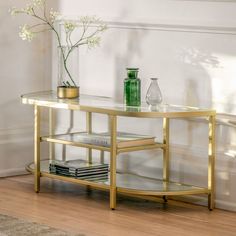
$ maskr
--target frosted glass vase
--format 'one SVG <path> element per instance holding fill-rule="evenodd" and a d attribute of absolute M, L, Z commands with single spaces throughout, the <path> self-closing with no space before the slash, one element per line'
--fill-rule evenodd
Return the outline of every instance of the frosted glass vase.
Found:
<path fill-rule="evenodd" d="M 160 103 L 161 105 L 162 99 L 162 94 L 158 84 L 158 78 L 151 78 L 151 82 L 146 94 L 146 101 L 150 108 L 153 109 L 157 108 Z"/>

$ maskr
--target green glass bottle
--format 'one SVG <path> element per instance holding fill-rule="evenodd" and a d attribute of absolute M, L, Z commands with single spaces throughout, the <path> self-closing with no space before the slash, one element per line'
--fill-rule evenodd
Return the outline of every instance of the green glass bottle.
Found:
<path fill-rule="evenodd" d="M 127 68 L 127 77 L 124 81 L 124 101 L 125 105 L 130 106 L 140 106 L 141 104 L 141 80 L 137 77 L 138 75 L 138 68 Z"/>

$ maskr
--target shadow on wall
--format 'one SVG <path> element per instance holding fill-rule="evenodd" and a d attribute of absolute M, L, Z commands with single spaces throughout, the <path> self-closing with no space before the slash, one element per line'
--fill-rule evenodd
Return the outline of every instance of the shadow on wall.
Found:
<path fill-rule="evenodd" d="M 194 107 L 211 108 L 213 96 L 212 95 L 212 79 L 207 70 L 207 68 L 220 68 L 220 63 L 217 57 L 213 56 L 211 52 L 205 51 L 195 48 L 182 48 L 178 53 L 178 58 L 183 67 L 184 73 L 184 90 L 183 88 L 184 96 L 183 105 L 193 106 Z M 188 147 L 194 147 L 196 144 L 196 140 L 198 143 L 201 147 L 207 140 L 203 139 L 200 143 L 196 138 L 196 132 L 193 132 L 202 126 L 202 123 L 190 122 L 186 122 L 187 139 L 186 139 Z M 179 167 L 180 173 L 184 173 L 186 168 L 183 163 Z M 184 175 L 180 174 L 179 178 L 184 180 L 185 176 Z"/>
<path fill-rule="evenodd" d="M 192 48 L 182 48 L 182 49 L 179 53 L 179 54 L 181 61 L 187 64 L 189 64 L 193 66 L 206 65 L 216 68 L 220 67 L 220 63 L 217 57 L 212 55 L 213 54 L 209 52 L 205 52 L 198 50 L 200 49 Z"/>
<path fill-rule="evenodd" d="M 208 74 L 208 69 L 219 69 L 224 67 L 220 63 L 220 59 L 214 56 L 210 52 L 206 52 L 195 49 L 184 48 L 179 54 L 181 61 L 186 69 L 185 86 L 185 105 L 207 108 L 215 107 L 213 93 L 214 76 L 213 78 Z M 225 154 L 221 151 L 230 148 L 235 148 L 233 143 L 234 143 L 235 138 L 234 134 L 230 128 L 225 126 L 223 127 L 218 125 L 216 135 L 217 141 L 216 148 L 217 146 L 216 165 L 216 173 L 217 199 L 221 202 L 227 201 L 232 202 L 235 197 L 235 190 L 231 187 L 236 175 L 232 174 L 232 167 L 234 163 L 234 160 L 227 160 Z M 235 93 L 227 94 L 227 98 L 222 105 L 223 112 L 235 114 L 235 105 L 232 104 L 236 97 Z M 203 125 L 200 123 L 188 122 L 188 146 L 194 146 L 194 129 L 198 126 Z M 179 173 L 185 173 L 185 167 L 182 163 L 179 167 Z M 186 176 L 179 174 L 180 179 L 184 180 Z M 218 103 L 216 108 L 220 107 Z M 225 84 L 221 83 L 222 87 Z"/>
<path fill-rule="evenodd" d="M 130 30 L 127 37 L 125 54 L 116 55 L 114 63 L 115 73 L 115 82 L 114 86 L 115 86 L 114 96 L 115 100 L 119 102 L 123 102 L 123 81 L 126 77 L 126 68 L 131 67 L 137 67 L 137 65 L 132 64 L 134 63 L 133 59 L 136 57 L 140 57 L 142 56 L 141 49 L 141 43 L 146 34 L 144 34 L 139 30 Z"/>
<path fill-rule="evenodd" d="M 186 90 L 185 98 L 185 102 L 184 100 L 185 105 L 200 107 L 202 106 L 207 107 L 212 107 L 212 79 L 208 73 L 205 67 L 216 68 L 220 68 L 220 63 L 217 57 L 212 55 L 213 54 L 209 52 L 205 52 L 195 48 L 182 48 L 178 55 L 180 60 L 184 65 L 186 77 L 185 80 L 185 92 Z"/>
<path fill-rule="evenodd" d="M 136 59 L 142 56 L 141 46 L 144 38 L 148 33 L 148 31 L 144 35 L 142 30 L 127 28 L 120 28 L 118 24 L 113 26 L 109 26 L 109 30 L 114 30 L 119 29 L 120 34 L 114 34 L 116 38 L 110 40 L 104 49 L 104 53 L 108 55 L 114 54 L 114 62 L 113 60 L 114 66 L 114 82 L 112 86 L 114 86 L 113 92 L 112 96 L 115 101 L 122 104 L 123 102 L 123 84 L 126 77 L 126 68 L 131 67 L 137 67 L 140 65 L 134 64 L 137 60 Z M 128 159 L 122 158 L 122 162 L 121 164 L 126 170 L 129 169 L 129 164 Z M 124 19 L 130 14 L 127 10 L 123 10 L 119 18 Z M 126 153 L 125 156 L 129 156 Z"/>
<path fill-rule="evenodd" d="M 189 106 L 207 108 L 212 108 L 212 98 L 213 100 L 212 91 L 212 79 L 208 73 L 207 68 L 220 68 L 220 63 L 217 57 L 213 56 L 210 52 L 201 51 L 200 49 L 192 48 L 182 48 L 179 54 L 181 62 L 183 63 L 186 77 L 184 78 L 185 82 L 185 86 L 184 91 L 185 95 L 184 104 Z M 188 122 L 187 128 L 188 136 L 188 145 L 190 146 L 194 145 L 194 130 L 203 124 L 192 122 Z"/>
<path fill-rule="evenodd" d="M 139 67 L 139 61 L 138 59 L 142 57 L 142 42 L 147 35 L 148 31 L 144 34 L 141 30 L 137 29 L 123 28 L 119 28 L 119 26 L 114 26 L 110 29 L 114 30 L 118 27 L 121 33 L 115 40 L 117 40 L 116 44 L 117 48 L 115 50 L 110 50 L 111 48 L 114 49 L 114 41 L 109 45 L 107 45 L 105 53 L 110 54 L 110 52 L 115 53 L 114 58 L 114 85 L 113 99 L 117 102 L 123 104 L 123 84 L 126 77 L 126 68 L 133 67 Z M 129 171 L 132 163 L 129 158 L 130 154 L 123 154 L 123 158 L 120 159 L 119 164 L 123 169 L 125 171 Z M 127 10 L 124 10 L 119 18 L 124 19 L 130 14 Z M 129 8 L 129 10 L 131 9 L 133 8 Z"/>
<path fill-rule="evenodd" d="M 122 50 L 117 50 L 116 53 L 114 63 L 114 88 L 115 86 L 113 97 L 117 102 L 123 103 L 123 81 L 126 77 L 126 68 L 131 67 L 137 67 L 140 65 L 135 64 L 135 58 L 140 58 L 142 55 L 141 47 L 144 37 L 148 35 L 148 31 L 144 35 L 142 31 L 143 30 L 134 29 L 130 30 L 132 29 L 125 28 L 121 29 L 117 26 L 120 30 L 124 32 L 124 34 L 119 36 L 116 40 L 120 41 L 115 44 L 119 47 L 122 47 Z M 125 19 L 130 13 L 126 10 L 123 10 L 123 12 L 120 17 L 121 19 Z M 113 43 L 107 47 L 107 51 L 108 55 L 110 53 L 109 48 L 113 48 L 114 46 L 114 42 L 110 42 Z M 116 25 L 110 28 L 115 30 Z M 129 8 L 129 10 L 131 9 L 133 8 Z"/>

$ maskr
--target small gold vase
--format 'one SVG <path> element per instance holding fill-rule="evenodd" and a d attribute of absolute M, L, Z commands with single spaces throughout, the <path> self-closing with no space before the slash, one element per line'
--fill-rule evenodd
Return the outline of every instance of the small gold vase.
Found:
<path fill-rule="evenodd" d="M 69 99 L 78 98 L 80 94 L 79 93 L 80 87 L 70 87 L 58 86 L 57 89 L 57 97 L 63 99 Z"/>

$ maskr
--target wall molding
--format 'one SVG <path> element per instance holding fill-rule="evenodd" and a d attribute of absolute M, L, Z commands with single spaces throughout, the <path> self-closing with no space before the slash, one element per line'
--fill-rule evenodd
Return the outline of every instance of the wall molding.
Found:
<path fill-rule="evenodd" d="M 13 169 L 0 170 L 0 178 L 8 177 L 13 176 L 23 175 L 30 174 L 24 169 L 26 168 L 11 168 Z"/>
<path fill-rule="evenodd" d="M 236 3 L 236 0 L 172 0 L 175 1 L 192 2 L 210 2 L 214 3 L 215 2 L 220 3 L 218 2 L 226 3 L 224 2 Z"/>
<path fill-rule="evenodd" d="M 232 35 L 236 35 L 236 27 L 213 26 L 194 25 L 178 24 L 160 24 L 154 23 L 156 24 L 148 23 L 143 23 L 139 22 L 135 23 L 130 22 L 114 21 L 108 21 L 104 22 L 108 25 L 108 28 L 129 29 L 143 30 L 164 31 L 169 31 L 189 33 L 193 33 L 212 34 L 217 34 Z"/>
<path fill-rule="evenodd" d="M 32 124 L 28 126 L 23 126 L 15 128 L 0 129 L 0 146 L 2 151 L 0 155 L 2 165 L 0 167 L 0 177 L 7 177 L 28 174 L 24 167 L 28 160 L 31 155 L 27 150 L 22 152 L 18 151 L 27 147 L 33 148 L 34 128 Z M 42 126 L 42 133 L 45 129 Z M 32 159 L 33 157 L 33 151 L 32 153 Z M 30 152 L 33 150 L 31 148 Z M 20 162 L 19 160 L 20 157 Z"/>
<path fill-rule="evenodd" d="M 104 20 L 103 22 L 111 29 L 120 29 L 141 30 L 163 31 L 171 31 L 175 32 L 192 33 L 213 34 L 235 35 L 236 35 L 236 27 L 219 26 L 201 25 L 182 24 L 156 23 L 150 23 L 150 19 L 143 19 L 142 21 L 139 19 L 135 19 L 131 22 L 114 19 L 109 19 L 111 20 Z M 58 18 L 56 23 L 61 24 L 65 20 L 69 20 L 77 22 L 79 22 L 80 16 L 65 16 L 62 18 Z"/>

